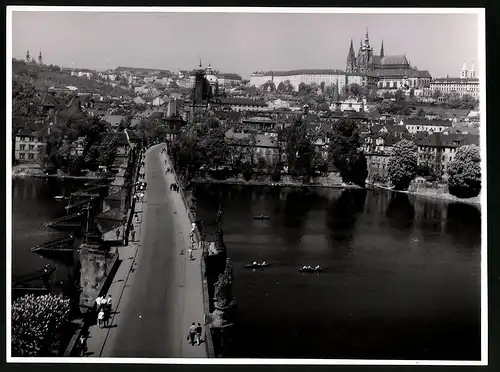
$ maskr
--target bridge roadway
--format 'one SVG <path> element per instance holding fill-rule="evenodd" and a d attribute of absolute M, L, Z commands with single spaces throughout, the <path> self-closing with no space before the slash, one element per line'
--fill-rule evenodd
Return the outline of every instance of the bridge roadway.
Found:
<path fill-rule="evenodd" d="M 173 180 L 171 175 L 165 175 L 165 157 L 160 152 L 164 145 L 157 145 L 147 150 L 145 163 L 147 188 L 143 205 L 143 222 L 136 262 L 124 284 L 123 293 L 116 309 L 116 313 L 102 350 L 101 357 L 167 358 L 194 357 L 207 357 L 204 343 L 200 346 L 190 346 L 186 339 L 189 325 L 194 321 L 203 323 L 203 306 L 202 281 L 199 260 L 202 252 L 194 251 L 195 261 L 189 261 L 187 255 L 181 255 L 181 249 L 186 249 L 189 241 L 189 222 L 179 194 L 169 191 L 168 182 Z"/>

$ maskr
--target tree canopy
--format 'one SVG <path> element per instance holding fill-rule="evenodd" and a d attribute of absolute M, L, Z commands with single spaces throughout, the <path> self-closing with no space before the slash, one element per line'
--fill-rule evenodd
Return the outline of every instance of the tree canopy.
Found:
<path fill-rule="evenodd" d="M 475 145 L 467 145 L 458 148 L 454 160 L 449 164 L 448 171 L 448 181 L 449 191 L 451 194 L 461 198 L 475 197 L 481 192 L 481 175 L 480 154 L 479 147 Z"/>
<path fill-rule="evenodd" d="M 417 173 L 417 146 L 414 142 L 407 140 L 402 140 L 395 144 L 390 159 L 389 157 L 388 171 L 389 177 L 393 185 L 396 190 L 407 190 L 411 182 L 415 177 Z"/>
<path fill-rule="evenodd" d="M 51 354 L 52 349 L 55 345 L 59 331 L 68 319 L 70 308 L 70 304 L 69 300 L 63 298 L 52 294 L 37 296 L 31 294 L 20 298 L 15 301 L 12 306 L 12 356 L 27 357 L 46 356 Z"/>
<path fill-rule="evenodd" d="M 329 145 L 329 159 L 332 163 L 339 171 L 344 182 L 353 182 L 357 184 L 364 185 L 368 173 L 367 168 L 366 159 L 360 150 L 361 141 L 358 127 L 356 123 L 349 119 L 344 119 L 338 121 L 334 126 L 332 136 Z"/>

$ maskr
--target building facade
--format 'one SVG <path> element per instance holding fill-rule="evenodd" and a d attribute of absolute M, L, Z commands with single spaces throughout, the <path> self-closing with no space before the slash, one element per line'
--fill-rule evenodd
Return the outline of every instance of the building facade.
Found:
<path fill-rule="evenodd" d="M 21 133 L 15 135 L 14 152 L 15 159 L 21 163 L 33 163 L 33 164 L 41 162 L 43 159 L 43 150 L 45 146 L 43 142 L 40 141 L 36 135 L 32 134 L 25 133 Z"/>
<path fill-rule="evenodd" d="M 341 70 L 321 69 L 302 69 L 304 70 L 280 71 L 255 72 L 250 75 L 250 85 L 254 85 L 256 87 L 261 87 L 268 82 L 272 82 L 277 88 L 280 83 L 292 85 L 294 91 L 298 91 L 300 84 L 310 85 L 314 83 L 319 86 L 322 82 L 326 85 L 334 85 L 341 89 L 351 84 L 357 84 L 361 86 L 367 86 L 367 78 L 365 74 L 357 73 L 347 73 Z"/>
<path fill-rule="evenodd" d="M 479 78 L 461 78 L 453 78 L 447 77 L 445 78 L 437 78 L 431 81 L 429 87 L 428 93 L 431 95 L 436 91 L 439 91 L 442 95 L 451 94 L 456 94 L 461 97 L 465 95 L 469 95 L 476 99 L 479 99 Z"/>

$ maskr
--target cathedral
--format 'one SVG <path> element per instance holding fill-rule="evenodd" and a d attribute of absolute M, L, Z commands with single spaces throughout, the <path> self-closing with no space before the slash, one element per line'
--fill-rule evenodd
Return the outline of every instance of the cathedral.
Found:
<path fill-rule="evenodd" d="M 357 56 L 355 54 L 352 38 L 347 58 L 346 69 L 346 73 L 365 73 L 370 71 L 374 71 L 382 69 L 399 69 L 403 70 L 412 68 L 405 55 L 385 55 L 384 51 L 383 40 L 382 42 L 379 56 L 373 54 L 374 50 L 369 41 L 369 36 L 367 31 L 364 40 L 361 40 L 359 50 Z"/>

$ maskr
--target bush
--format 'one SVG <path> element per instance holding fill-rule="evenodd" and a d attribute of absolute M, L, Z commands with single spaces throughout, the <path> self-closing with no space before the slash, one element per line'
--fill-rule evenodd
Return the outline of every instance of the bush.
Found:
<path fill-rule="evenodd" d="M 279 170 L 274 170 L 271 175 L 271 180 L 274 182 L 279 182 L 281 179 L 281 174 Z"/>
<path fill-rule="evenodd" d="M 245 168 L 243 172 L 243 176 L 244 180 L 249 181 L 252 179 L 254 173 L 252 169 L 249 167 L 247 168 Z"/>
<path fill-rule="evenodd" d="M 454 160 L 450 164 L 448 168 L 448 184 L 450 194 L 462 198 L 474 197 L 480 194 L 481 188 L 481 172 L 479 147 L 475 145 L 467 145 L 459 148 L 456 153 Z"/>
<path fill-rule="evenodd" d="M 49 355 L 57 340 L 58 332 L 67 321 L 70 309 L 70 301 L 61 297 L 51 294 L 39 296 L 35 296 L 31 294 L 20 298 L 15 301 L 12 306 L 12 356 L 28 357 Z"/>
<path fill-rule="evenodd" d="M 389 177 L 396 190 L 407 190 L 411 182 L 415 177 L 417 173 L 417 147 L 414 142 L 406 140 L 402 140 L 394 146 L 392 155 L 389 160 L 388 169 Z"/>

